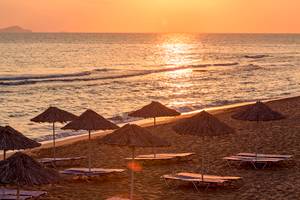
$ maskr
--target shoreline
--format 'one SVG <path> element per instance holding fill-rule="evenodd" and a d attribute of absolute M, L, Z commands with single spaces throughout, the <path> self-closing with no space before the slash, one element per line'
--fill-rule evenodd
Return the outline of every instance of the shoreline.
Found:
<path fill-rule="evenodd" d="M 250 101 L 248 102 L 244 102 L 231 104 L 220 106 L 206 108 L 189 112 L 183 113 L 182 112 L 180 116 L 172 117 L 160 117 L 156 119 L 157 126 L 158 125 L 167 124 L 174 121 L 192 116 L 204 110 L 209 111 L 214 114 L 222 113 L 223 112 L 228 109 L 236 108 L 248 105 L 256 102 L 254 101 Z M 75 135 L 62 138 L 58 139 L 56 139 L 56 147 L 67 145 L 69 145 L 76 142 L 85 140 L 89 139 L 87 134 L 81 134 L 79 135 Z M 136 124 L 143 127 L 149 127 L 153 126 L 153 119 L 151 118 L 149 119 L 144 119 L 128 122 L 118 124 L 120 127 L 128 123 Z M 91 133 L 91 138 L 93 139 L 94 138 L 103 136 L 108 134 L 112 132 L 112 130 L 109 130 L 105 131 L 98 131 Z M 50 148 L 52 147 L 52 140 L 48 140 L 50 141 L 45 141 L 41 142 L 41 146 L 31 150 L 37 150 L 41 149 Z M 275 99 L 271 99 L 263 101 L 264 102 L 268 103 L 269 102 L 277 101 L 300 97 L 300 96 L 293 96 L 291 97 L 279 98 Z"/>
<path fill-rule="evenodd" d="M 156 118 L 156 121 L 157 125 L 167 124 L 174 121 L 185 118 L 189 117 L 204 110 L 209 111 L 212 113 L 219 113 L 224 111 L 227 109 L 239 107 L 243 106 L 248 105 L 255 102 L 256 101 L 250 101 L 248 102 L 243 102 L 225 105 L 206 108 L 192 111 L 183 113 L 182 112 L 180 116 L 170 117 L 162 117 Z M 60 138 L 56 138 L 56 144 L 55 142 L 56 147 L 59 147 L 73 144 L 74 143 L 86 140 L 88 140 L 88 134 L 83 133 L 83 134 L 74 135 Z M 153 125 L 153 120 L 154 119 L 151 118 L 147 119 L 143 119 L 117 124 L 120 127 L 128 123 L 136 124 L 142 127 L 152 127 Z M 48 141 L 43 141 L 39 143 L 43 144 L 39 147 L 31 149 L 24 150 L 20 150 L 29 153 L 35 151 L 39 151 L 39 150 L 52 148 L 53 144 L 53 140 L 46 140 Z M 91 133 L 91 139 L 93 139 L 99 137 L 104 136 L 112 132 L 112 130 L 107 130 L 105 131 L 96 131 Z M 8 151 L 6 152 L 7 156 L 11 156 L 15 151 Z M 285 98 L 279 98 L 281 99 L 267 100 L 266 102 L 283 99 L 287 99 Z M 3 158 L 3 152 L 1 152 L 0 155 L 0 160 L 4 159 Z M 290 98 L 295 98 L 293 97 L 287 97 Z M 300 96 L 296 96 L 296 97 L 300 97 Z"/>
<path fill-rule="evenodd" d="M 248 102 L 243 102 L 231 104 L 220 106 L 211 107 L 197 110 L 183 113 L 182 112 L 180 116 L 172 117 L 160 117 L 156 119 L 156 121 L 157 125 L 161 125 L 170 123 L 180 119 L 187 118 L 192 116 L 204 110 L 209 111 L 213 114 L 217 114 L 224 113 L 227 109 L 231 109 L 245 106 L 256 102 L 254 101 L 250 101 Z M 77 142 L 88 140 L 88 133 L 84 134 L 74 135 L 57 139 L 56 140 L 56 147 L 71 145 Z M 149 119 L 144 119 L 133 121 L 118 124 L 120 127 L 128 123 L 136 124 L 143 127 L 152 127 L 153 125 L 153 119 L 151 118 Z M 39 147 L 33 149 L 21 150 L 22 151 L 29 153 L 35 151 L 39 151 L 39 150 L 52 148 L 53 142 L 52 140 L 48 140 L 39 143 L 43 144 Z M 112 130 L 108 130 L 104 131 L 100 131 L 92 132 L 91 134 L 91 138 L 94 139 L 95 138 L 104 136 L 112 132 Z M 300 98 L 300 95 L 296 96 L 294 96 L 282 98 L 272 99 L 262 101 L 266 103 L 277 101 L 282 101 L 294 98 Z M 12 155 L 15 151 L 8 151 L 7 154 L 8 156 Z M 0 160 L 4 159 L 3 158 L 3 152 L 1 152 L 0 155 Z"/>
<path fill-rule="evenodd" d="M 138 121 L 139 125 L 146 126 L 148 130 L 169 142 L 172 146 L 156 149 L 156 153 L 174 153 L 193 152 L 197 155 L 188 161 L 165 164 L 141 164 L 141 169 L 135 174 L 136 180 L 136 200 L 144 199 L 155 200 L 161 199 L 170 200 L 191 199 L 224 200 L 239 199 L 243 200 L 254 199 L 276 199 L 296 199 L 300 194 L 299 185 L 300 169 L 299 127 L 300 111 L 300 96 L 294 97 L 267 101 L 267 105 L 273 110 L 283 114 L 286 118 L 281 120 L 273 121 L 267 121 L 258 125 L 257 122 L 235 120 L 231 116 L 250 102 L 208 109 L 212 113 L 220 120 L 235 130 L 231 134 L 215 137 L 208 137 L 204 140 L 200 137 L 177 134 L 173 129 L 174 121 L 193 115 L 196 112 L 184 114 L 180 117 L 170 118 L 160 118 L 157 126 L 152 126 L 152 119 Z M 106 199 L 113 196 L 128 197 L 128 193 L 130 170 L 126 170 L 122 176 L 105 178 L 105 181 L 77 182 L 64 181 L 51 187 L 39 187 L 40 190 L 48 191 L 47 200 L 63 199 L 75 200 L 80 199 Z M 124 159 L 131 154 L 130 148 L 99 144 L 98 138 L 111 131 L 93 133 L 93 139 L 89 144 L 85 140 L 87 135 L 61 141 L 60 146 L 57 150 L 57 157 L 79 156 L 87 155 L 89 145 L 93 151 L 92 166 L 102 168 L 117 168 L 128 169 L 128 162 Z M 160 178 L 162 175 L 179 172 L 199 172 L 202 161 L 201 157 L 204 158 L 205 173 L 223 176 L 238 176 L 246 180 L 239 184 L 225 186 L 221 189 L 211 188 L 195 192 L 194 188 L 184 184 L 176 184 L 177 187 L 167 187 Z M 293 160 L 285 163 L 277 164 L 261 170 L 254 170 L 248 165 L 228 167 L 226 162 L 221 158 L 243 152 L 255 152 L 259 153 L 293 155 Z M 31 155 L 36 158 L 44 158 L 52 155 L 52 150 L 43 145 L 42 149 L 34 150 Z M 137 155 L 154 153 L 152 148 L 139 148 L 135 151 Z M 77 162 L 77 167 L 87 167 L 87 160 Z M 64 169 L 68 166 L 59 166 L 59 170 Z"/>

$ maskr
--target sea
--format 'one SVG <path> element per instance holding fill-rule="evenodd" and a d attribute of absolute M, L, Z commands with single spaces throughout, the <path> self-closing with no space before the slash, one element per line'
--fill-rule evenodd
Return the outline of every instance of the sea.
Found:
<path fill-rule="evenodd" d="M 77 33 L 0 33 L 0 126 L 10 125 L 25 135 L 39 141 L 50 140 L 52 126 L 48 123 L 40 124 L 29 121 L 50 106 L 55 106 L 73 113 L 79 115 L 87 109 L 92 109 L 116 123 L 125 123 L 136 119 L 129 118 L 127 113 L 147 104 L 154 100 L 162 103 L 183 113 L 213 107 L 243 102 L 281 98 L 300 95 L 300 34 L 167 34 Z M 57 124 L 57 137 L 62 138 L 85 133 L 59 130 L 62 125 Z"/>

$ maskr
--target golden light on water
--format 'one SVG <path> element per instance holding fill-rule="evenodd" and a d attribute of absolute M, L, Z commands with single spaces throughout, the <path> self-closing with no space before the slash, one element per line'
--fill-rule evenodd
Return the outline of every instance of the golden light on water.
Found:
<path fill-rule="evenodd" d="M 194 43 L 195 39 L 195 35 L 191 34 L 166 34 L 161 36 L 161 40 L 159 44 L 159 47 L 161 51 L 161 59 L 163 63 L 167 63 L 165 67 L 170 69 L 168 71 L 160 75 L 162 80 L 166 80 L 161 82 L 161 87 L 174 88 L 169 94 L 163 94 L 170 96 L 179 96 L 189 91 L 189 88 L 193 86 L 193 83 L 184 81 L 193 75 L 193 69 L 188 66 L 193 65 L 193 58 L 191 57 L 193 50 L 197 44 Z M 171 101 L 168 106 L 175 106 L 183 104 L 182 100 Z M 175 68 L 171 71 L 170 68 Z"/>
<path fill-rule="evenodd" d="M 163 44 L 162 47 L 164 50 L 165 55 L 166 63 L 176 65 L 182 65 L 186 64 L 186 60 L 184 59 L 183 55 L 188 52 L 188 45 L 186 44 L 180 44 L 176 43 L 174 44 L 166 43 L 168 44 Z"/>
<path fill-rule="evenodd" d="M 189 34 L 165 34 L 167 35 L 162 35 L 161 42 L 159 45 L 161 49 L 161 53 L 162 59 L 166 64 L 172 66 L 172 67 L 177 66 L 181 66 L 183 70 L 178 70 L 170 71 L 166 74 L 172 78 L 181 77 L 181 76 L 185 76 L 191 73 L 193 71 L 190 69 L 186 69 L 185 67 L 191 64 L 191 59 L 189 58 L 189 54 L 193 48 L 193 45 L 191 41 L 192 41 L 193 35 Z"/>

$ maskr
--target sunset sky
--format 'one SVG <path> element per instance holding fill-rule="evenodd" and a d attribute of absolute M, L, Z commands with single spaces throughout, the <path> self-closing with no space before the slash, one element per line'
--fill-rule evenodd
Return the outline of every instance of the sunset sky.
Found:
<path fill-rule="evenodd" d="M 63 31 L 74 32 L 196 32 L 205 33 L 219 32 L 223 33 L 228 32 L 255 32 L 291 33 L 300 32 L 300 0 L 0 0 L 0 27 L 15 25 L 19 25 L 37 32 L 59 32 Z"/>

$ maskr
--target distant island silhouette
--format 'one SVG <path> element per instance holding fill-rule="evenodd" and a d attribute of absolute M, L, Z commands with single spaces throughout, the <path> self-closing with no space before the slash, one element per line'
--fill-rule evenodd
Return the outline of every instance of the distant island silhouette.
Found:
<path fill-rule="evenodd" d="M 17 26 L 8 26 L 10 27 L 0 28 L 0 33 L 28 33 L 32 32 L 32 30 L 21 28 L 23 27 Z"/>

